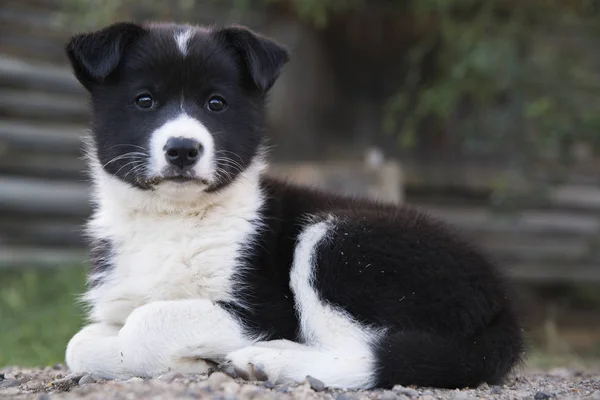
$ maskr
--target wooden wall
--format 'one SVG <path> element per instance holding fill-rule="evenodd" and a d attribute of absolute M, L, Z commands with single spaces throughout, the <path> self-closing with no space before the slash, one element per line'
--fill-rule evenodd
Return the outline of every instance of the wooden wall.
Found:
<path fill-rule="evenodd" d="M 86 257 L 80 228 L 89 212 L 89 186 L 85 177 L 80 143 L 89 117 L 85 94 L 66 67 L 62 47 L 68 31 L 55 28 L 51 18 L 56 2 L 52 0 L 6 0 L 0 6 L 0 185 L 0 267 L 53 267 L 80 262 Z M 327 162 L 279 158 L 272 168 L 274 173 L 322 187 L 374 196 L 415 205 L 454 224 L 468 236 L 485 247 L 512 276 L 520 280 L 540 282 L 600 282 L 600 174 L 592 172 L 573 174 L 566 184 L 553 188 L 544 199 L 522 203 L 512 214 L 490 208 L 490 192 L 499 176 L 506 175 L 506 184 L 526 189 L 531 183 L 490 165 L 464 160 L 450 164 L 411 157 L 388 160 L 387 167 L 372 171 L 355 155 L 365 153 L 365 143 L 349 138 L 338 151 L 327 154 Z M 297 109 L 319 102 L 324 94 L 316 90 L 320 83 L 299 92 L 308 71 L 327 71 L 327 63 L 318 47 L 318 37 L 304 34 L 306 27 L 291 21 L 278 21 L 265 29 L 282 39 L 295 39 L 294 51 L 305 56 L 297 59 L 275 89 L 270 116 L 274 127 L 273 144 L 292 151 L 299 140 L 306 149 L 315 149 L 319 138 L 302 139 L 304 131 L 326 132 L 330 127 L 317 118 L 299 129 Z"/>

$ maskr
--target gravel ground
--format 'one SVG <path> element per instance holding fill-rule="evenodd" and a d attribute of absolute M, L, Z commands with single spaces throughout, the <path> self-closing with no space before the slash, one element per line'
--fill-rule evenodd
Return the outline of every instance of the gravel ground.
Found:
<path fill-rule="evenodd" d="M 600 371 L 580 371 L 568 369 L 557 369 L 545 372 L 528 371 L 516 374 L 502 386 L 492 386 L 484 385 L 476 389 L 462 390 L 445 390 L 396 386 L 391 390 L 351 391 L 328 390 L 323 387 L 322 382 L 309 377 L 304 383 L 294 386 L 275 386 L 268 382 L 246 382 L 232 378 L 221 372 L 215 372 L 210 375 L 184 375 L 177 373 L 169 373 L 155 379 L 146 380 L 135 378 L 125 381 L 110 381 L 96 380 L 93 376 L 69 375 L 62 365 L 40 369 L 10 368 L 0 369 L 0 399 L 34 399 L 38 400 L 57 399 L 169 399 L 192 398 L 225 400 L 248 399 L 321 399 L 344 400 L 375 399 L 385 400 L 402 399 L 421 399 L 425 400 L 444 399 L 460 400 L 479 399 L 600 399 Z"/>

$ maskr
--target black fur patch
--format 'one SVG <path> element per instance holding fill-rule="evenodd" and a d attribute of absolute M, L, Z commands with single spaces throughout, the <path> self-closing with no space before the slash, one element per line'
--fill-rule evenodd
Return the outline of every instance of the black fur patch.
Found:
<path fill-rule="evenodd" d="M 113 252 L 113 246 L 111 242 L 106 239 L 92 241 L 90 244 L 90 265 L 89 274 L 90 278 L 88 284 L 92 287 L 96 286 L 102 283 L 102 276 L 100 274 L 113 268 L 112 260 Z"/>

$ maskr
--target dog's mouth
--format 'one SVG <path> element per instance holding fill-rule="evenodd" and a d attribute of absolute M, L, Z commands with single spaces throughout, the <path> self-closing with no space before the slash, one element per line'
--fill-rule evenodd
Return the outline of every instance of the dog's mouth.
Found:
<path fill-rule="evenodd" d="M 208 186 L 210 183 L 207 179 L 195 176 L 181 175 L 162 175 L 144 179 L 138 179 L 139 183 L 149 187 L 153 187 L 165 182 L 170 182 L 178 184 L 195 184 L 204 186 Z"/>

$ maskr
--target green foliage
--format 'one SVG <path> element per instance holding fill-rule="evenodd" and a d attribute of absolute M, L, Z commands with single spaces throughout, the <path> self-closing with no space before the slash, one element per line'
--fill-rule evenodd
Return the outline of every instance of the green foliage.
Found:
<path fill-rule="evenodd" d="M 569 156 L 570 144 L 598 138 L 597 117 L 600 112 L 600 78 L 591 65 L 592 46 L 580 48 L 569 45 L 569 41 L 579 43 L 593 39 L 594 31 L 583 26 L 598 23 L 595 19 L 578 14 L 562 2 L 528 2 L 509 4 L 505 1 L 417 0 L 411 2 L 414 15 L 422 21 L 436 20 L 435 29 L 414 49 L 413 68 L 419 68 L 425 52 L 420 47 L 429 46 L 427 42 L 439 41 L 436 78 L 431 82 L 417 82 L 418 93 L 414 105 L 402 100 L 415 86 L 402 88 L 397 98 L 393 98 L 388 109 L 392 114 L 412 106 L 411 117 L 402 123 L 401 133 L 411 135 L 422 120 L 433 117 L 443 126 L 449 123 L 462 102 L 469 102 L 469 117 L 463 121 L 458 131 L 466 136 L 479 136 L 490 148 L 511 150 L 512 144 L 518 144 L 523 153 L 534 159 L 563 159 Z"/>
<path fill-rule="evenodd" d="M 0 288 L 0 367 L 8 365 L 30 366 L 39 365 L 49 365 L 63 362 L 66 345 L 69 339 L 82 326 L 82 310 L 77 304 L 77 296 L 84 290 L 85 272 L 83 268 L 58 268 L 54 270 L 5 270 L 1 271 Z"/>

